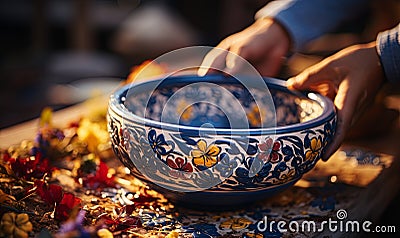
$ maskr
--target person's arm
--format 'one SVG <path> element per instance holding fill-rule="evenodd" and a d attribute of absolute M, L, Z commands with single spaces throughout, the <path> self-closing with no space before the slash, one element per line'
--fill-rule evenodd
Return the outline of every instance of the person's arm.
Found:
<path fill-rule="evenodd" d="M 339 25 L 352 20 L 357 17 L 368 9 L 369 1 L 367 0 L 277 0 L 271 2 L 257 12 L 255 16 L 256 19 L 265 18 L 272 18 L 283 26 L 290 35 L 292 46 L 292 50 L 297 51 L 301 51 L 308 42 L 324 34 L 335 30 Z"/>
<path fill-rule="evenodd" d="M 379 33 L 377 37 L 377 51 L 384 70 L 385 75 L 386 79 L 390 82 L 400 82 L 400 28 L 400 24 L 395 27 L 389 30 Z"/>

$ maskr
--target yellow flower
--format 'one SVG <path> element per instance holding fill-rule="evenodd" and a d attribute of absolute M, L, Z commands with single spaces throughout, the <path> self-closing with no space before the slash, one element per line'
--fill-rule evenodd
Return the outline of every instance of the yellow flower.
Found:
<path fill-rule="evenodd" d="M 99 123 L 93 122 L 86 118 L 84 118 L 80 123 L 79 127 L 77 130 L 77 134 L 79 139 L 83 142 L 87 144 L 88 148 L 89 151 L 94 153 L 98 152 L 98 148 L 100 145 L 104 145 L 108 143 L 109 141 L 109 135 L 106 129 L 106 125 L 105 123 L 101 124 Z"/>
<path fill-rule="evenodd" d="M 18 214 L 11 212 L 4 214 L 1 219 L 0 230 L 1 231 L 8 237 L 13 237 L 17 238 L 22 237 L 28 237 L 28 233 L 32 231 L 33 230 L 33 226 L 31 222 L 29 221 L 29 217 L 26 213 L 20 214 Z"/>
<path fill-rule="evenodd" d="M 99 229 L 97 232 L 97 236 L 100 238 L 112 238 L 114 237 L 112 233 L 113 232 L 111 232 L 107 229 L 105 228 L 101 228 L 103 229 Z"/>
<path fill-rule="evenodd" d="M 165 238 L 179 238 L 179 232 L 174 230 L 175 231 L 171 231 Z"/>
<path fill-rule="evenodd" d="M 311 139 L 310 144 L 310 149 L 306 151 L 305 156 L 306 161 L 312 160 L 312 161 L 316 159 L 319 155 L 322 148 L 322 143 L 320 138 L 317 138 L 315 137 Z"/>
<path fill-rule="evenodd" d="M 225 221 L 220 224 L 220 228 L 225 229 L 231 229 L 235 231 L 239 231 L 248 227 L 248 226 L 253 223 L 249 220 L 245 218 L 231 218 Z"/>
<path fill-rule="evenodd" d="M 40 126 L 44 126 L 46 125 L 51 126 L 52 120 L 52 112 L 53 112 L 51 108 L 50 107 L 46 107 L 42 110 L 40 118 L 39 123 Z"/>
<path fill-rule="evenodd" d="M 221 150 L 222 149 L 214 144 L 209 145 L 211 146 L 207 146 L 207 143 L 203 140 L 198 140 L 197 145 L 198 149 L 194 149 L 190 152 L 191 156 L 193 159 L 193 163 L 197 166 L 204 166 L 208 168 L 211 167 L 217 163 L 217 158 Z"/>
<path fill-rule="evenodd" d="M 290 169 L 287 173 L 282 173 L 279 178 L 279 182 L 281 183 L 285 183 L 291 180 L 295 175 L 295 171 L 294 169 Z"/>

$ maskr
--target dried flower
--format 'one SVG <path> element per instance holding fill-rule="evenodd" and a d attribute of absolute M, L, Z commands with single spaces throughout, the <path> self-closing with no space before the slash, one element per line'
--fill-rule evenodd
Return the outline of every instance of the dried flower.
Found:
<path fill-rule="evenodd" d="M 68 219 L 72 211 L 76 210 L 80 206 L 81 202 L 81 199 L 76 197 L 76 196 L 71 193 L 70 193 L 65 192 L 63 196 L 61 202 L 56 205 L 55 210 L 55 216 L 54 214 L 55 219 L 62 221 L 64 221 Z"/>
<path fill-rule="evenodd" d="M 63 196 L 63 191 L 61 186 L 54 184 L 48 184 L 45 182 L 41 180 L 37 180 L 33 183 L 36 187 L 36 192 L 41 198 L 41 199 L 49 205 L 53 205 L 60 202 L 62 200 Z"/>
<path fill-rule="evenodd" d="M 87 144 L 87 148 L 90 152 L 94 153 L 98 152 L 98 147 L 109 142 L 109 135 L 106 129 L 106 124 L 101 124 L 97 122 L 93 122 L 86 118 L 83 118 L 81 121 L 77 130 L 77 134 L 80 140 L 85 143 Z"/>
<path fill-rule="evenodd" d="M 5 204 L 9 205 L 15 202 L 17 200 L 14 197 L 5 193 L 1 190 L 0 191 L 0 204 Z"/>
<path fill-rule="evenodd" d="M 6 237 L 17 238 L 23 237 L 28 237 L 28 233 L 32 231 L 33 229 L 32 223 L 29 221 L 29 217 L 26 213 L 20 214 L 18 214 L 11 212 L 7 213 L 5 213 L 2 217 L 0 225 L 0 229 Z"/>
<path fill-rule="evenodd" d="M 97 232 L 97 236 L 100 238 L 111 238 L 115 237 L 113 235 L 108 229 L 102 228 L 101 230 L 100 228 Z"/>
<path fill-rule="evenodd" d="M 93 168 L 95 168 L 93 165 L 94 162 L 90 163 L 91 162 L 85 163 L 83 165 L 79 170 L 79 178 L 82 183 L 83 186 L 90 189 L 95 189 L 109 187 L 115 187 L 115 176 L 109 173 L 109 169 L 107 165 L 107 164 L 102 161 L 101 160 L 95 171 L 93 173 Z M 86 172 L 90 172 L 91 173 L 86 173 Z"/>

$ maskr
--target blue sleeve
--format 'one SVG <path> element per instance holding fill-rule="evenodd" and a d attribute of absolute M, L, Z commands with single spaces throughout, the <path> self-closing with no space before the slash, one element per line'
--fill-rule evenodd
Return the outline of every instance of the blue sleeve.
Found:
<path fill-rule="evenodd" d="M 377 51 L 380 58 L 385 75 L 388 81 L 393 82 L 400 82 L 400 28 L 400 24 L 395 27 L 389 30 L 379 33 L 376 40 L 377 44 Z"/>
<path fill-rule="evenodd" d="M 278 22 L 286 29 L 290 36 L 292 41 L 292 47 L 294 51 L 301 51 L 308 42 L 326 33 L 333 31 L 341 24 L 354 18 L 367 10 L 369 6 L 369 0 L 277 0 L 271 2 L 257 12 L 255 18 L 269 17 L 274 18 Z"/>

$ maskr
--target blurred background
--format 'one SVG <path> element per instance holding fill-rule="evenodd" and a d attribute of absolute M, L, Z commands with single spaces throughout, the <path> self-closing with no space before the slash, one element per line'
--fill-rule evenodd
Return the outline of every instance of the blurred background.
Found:
<path fill-rule="evenodd" d="M 56 110 L 81 102 L 91 96 L 93 89 L 103 92 L 112 89 L 129 74 L 131 68 L 149 59 L 153 59 L 169 51 L 187 46 L 201 45 L 214 46 L 227 36 L 243 29 L 253 22 L 255 13 L 269 1 L 264 0 L 124 0 L 0 0 L 0 27 L 1 31 L 0 44 L 1 53 L 0 64 L 0 129 L 37 117 L 45 106 L 49 106 Z M 296 73 L 339 49 L 356 42 L 366 42 L 374 39 L 378 31 L 392 26 L 398 19 L 399 5 L 396 0 L 372 1 L 370 11 L 342 27 L 339 31 L 322 37 L 314 41 L 307 52 L 296 54 L 290 59 L 282 70 L 280 77 L 284 78 Z"/>
<path fill-rule="evenodd" d="M 132 66 L 139 64 L 148 59 L 152 59 L 170 50 L 193 45 L 215 45 L 224 37 L 249 25 L 254 19 L 254 14 L 266 1 L 254 0 L 248 1 L 236 0 L 232 2 L 226 0 L 222 1 L 204 0 L 200 1 L 168 0 L 161 1 L 143 0 L 18 0 L 10 1 L 0 0 L 0 28 L 2 33 L 0 39 L 1 56 L 0 61 L 0 118 L 1 128 L 6 127 L 37 117 L 45 106 L 49 106 L 56 110 L 82 101 L 89 96 L 91 87 L 102 91 L 112 88 L 120 80 L 124 79 Z"/>

